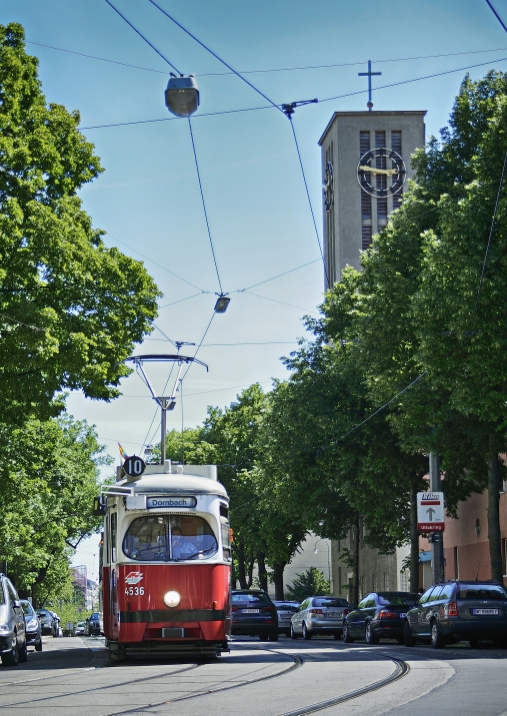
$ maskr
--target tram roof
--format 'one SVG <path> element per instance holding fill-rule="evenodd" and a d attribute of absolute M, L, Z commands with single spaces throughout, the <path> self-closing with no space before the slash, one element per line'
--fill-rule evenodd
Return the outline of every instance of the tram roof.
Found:
<path fill-rule="evenodd" d="M 123 486 L 133 487 L 136 494 L 154 493 L 161 494 L 202 494 L 217 495 L 221 497 L 228 498 L 227 492 L 224 486 L 218 481 L 203 477 L 193 475 L 183 474 L 165 473 L 161 472 L 159 473 L 145 474 L 135 480 L 123 480 L 116 484 Z"/>

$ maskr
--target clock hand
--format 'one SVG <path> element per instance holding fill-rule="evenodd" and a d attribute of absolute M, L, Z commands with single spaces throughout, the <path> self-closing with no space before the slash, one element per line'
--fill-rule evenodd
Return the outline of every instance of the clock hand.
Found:
<path fill-rule="evenodd" d="M 374 174 L 380 174 L 389 176 L 398 175 L 398 168 L 390 169 L 383 169 L 372 167 L 365 165 L 360 165 L 359 169 Z"/>

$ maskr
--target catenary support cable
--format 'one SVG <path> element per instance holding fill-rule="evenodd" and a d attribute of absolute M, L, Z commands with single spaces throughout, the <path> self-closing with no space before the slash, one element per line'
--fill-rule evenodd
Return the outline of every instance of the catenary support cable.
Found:
<path fill-rule="evenodd" d="M 223 290 L 219 272 L 214 248 L 208 216 L 204 196 L 198 160 L 191 120 L 189 116 L 188 121 L 193 152 L 199 186 L 205 220 L 209 239 L 214 263 L 221 294 L 223 294 Z"/>

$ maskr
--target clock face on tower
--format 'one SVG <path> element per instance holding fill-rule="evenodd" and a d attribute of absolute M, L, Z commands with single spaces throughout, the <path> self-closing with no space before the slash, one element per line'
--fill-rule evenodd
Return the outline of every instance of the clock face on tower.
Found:
<path fill-rule="evenodd" d="M 377 198 L 381 198 L 396 194 L 401 190 L 406 178 L 406 169 L 403 158 L 396 152 L 383 146 L 366 152 L 360 159 L 357 169 L 357 176 L 360 186 L 370 195 Z"/>

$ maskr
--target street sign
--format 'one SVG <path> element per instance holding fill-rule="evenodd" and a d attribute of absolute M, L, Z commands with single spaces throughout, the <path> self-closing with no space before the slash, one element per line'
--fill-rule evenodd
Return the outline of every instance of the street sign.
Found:
<path fill-rule="evenodd" d="M 146 466 L 144 461 L 140 457 L 133 455 L 134 456 L 127 457 L 124 462 L 123 467 L 126 474 L 131 477 L 137 477 L 141 476 L 144 472 Z"/>
<path fill-rule="evenodd" d="M 419 532 L 441 532 L 445 530 L 444 507 L 444 492 L 421 492 L 417 494 L 417 519 Z"/>

